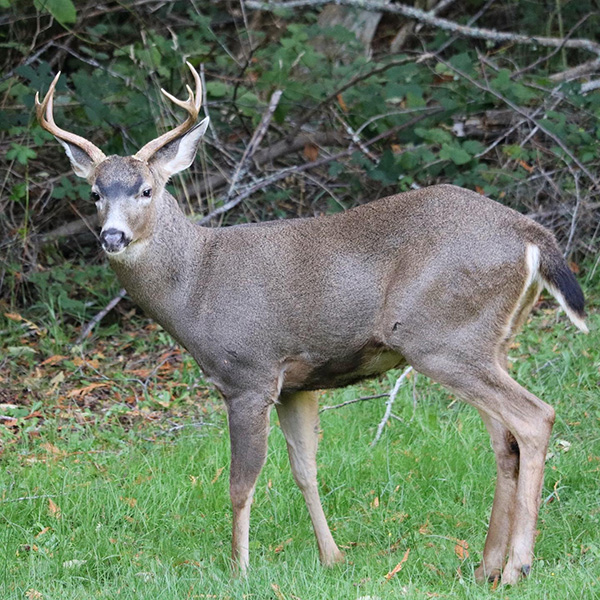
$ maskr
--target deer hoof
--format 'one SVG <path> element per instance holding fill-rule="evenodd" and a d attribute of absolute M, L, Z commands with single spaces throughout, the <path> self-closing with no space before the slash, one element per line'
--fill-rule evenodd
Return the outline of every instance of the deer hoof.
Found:
<path fill-rule="evenodd" d="M 493 584 L 500 578 L 502 573 L 501 568 L 486 569 L 482 562 L 475 571 L 475 578 L 478 583 L 482 584 L 489 583 Z"/>

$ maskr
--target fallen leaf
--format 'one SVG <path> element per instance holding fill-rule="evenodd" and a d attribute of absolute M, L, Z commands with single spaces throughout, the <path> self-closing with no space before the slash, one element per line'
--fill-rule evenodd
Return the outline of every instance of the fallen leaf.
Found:
<path fill-rule="evenodd" d="M 285 546 L 292 542 L 293 540 L 294 539 L 290 538 L 288 539 L 277 546 L 274 550 L 275 553 L 281 553 Z"/>
<path fill-rule="evenodd" d="M 211 484 L 212 484 L 216 483 L 224 469 L 224 467 L 220 467 L 222 468 L 218 468 L 215 477 L 212 479 Z"/>
<path fill-rule="evenodd" d="M 340 106 L 340 107 L 344 113 L 348 113 L 348 109 L 346 104 L 344 100 L 343 99 L 342 94 L 338 94 L 337 97 L 338 102 Z"/>
<path fill-rule="evenodd" d="M 97 388 L 103 388 L 111 386 L 108 382 L 95 382 L 84 387 L 71 390 L 67 393 L 66 397 L 69 398 L 85 395 Z"/>
<path fill-rule="evenodd" d="M 303 153 L 306 159 L 310 161 L 315 161 L 318 157 L 318 152 L 319 154 L 318 148 L 315 144 L 307 143 L 304 147 Z"/>
<path fill-rule="evenodd" d="M 61 510 L 57 504 L 50 498 L 49 499 L 49 514 L 57 519 L 61 519 Z"/>
<path fill-rule="evenodd" d="M 9 319 L 18 322 L 23 321 L 24 319 L 22 316 L 16 313 L 4 313 L 4 316 Z"/>
<path fill-rule="evenodd" d="M 53 355 L 40 363 L 40 366 L 48 366 L 53 365 L 66 359 L 68 357 L 61 355 Z"/>
<path fill-rule="evenodd" d="M 40 532 L 35 535 L 35 538 L 39 538 L 40 537 L 46 533 L 50 530 L 50 527 L 46 526 L 48 527 L 44 527 Z"/>
<path fill-rule="evenodd" d="M 58 456 L 64 456 L 65 452 L 49 442 L 45 442 L 41 444 L 40 443 L 40 447 L 50 454 L 52 454 Z"/>
<path fill-rule="evenodd" d="M 275 594 L 275 597 L 279 600 L 285 600 L 285 597 L 281 591 L 279 585 L 272 583 L 271 586 Z"/>
<path fill-rule="evenodd" d="M 388 581 L 392 578 L 402 569 L 404 564 L 408 558 L 410 552 L 410 548 L 408 548 L 400 562 L 389 572 L 385 575 L 386 582 L 387 581 Z"/>
<path fill-rule="evenodd" d="M 38 591 L 32 588 L 28 590 L 27 590 L 25 594 L 26 598 L 29 600 L 39 600 L 43 598 L 43 595 Z"/>
<path fill-rule="evenodd" d="M 524 161 L 523 160 L 519 160 L 518 163 L 520 166 L 528 172 L 531 173 L 533 170 L 534 172 L 534 167 L 531 166 Z"/>
<path fill-rule="evenodd" d="M 58 387 L 65 379 L 65 377 L 64 372 L 61 371 L 51 379 L 49 392 L 54 393 Z"/>
<path fill-rule="evenodd" d="M 457 540 L 457 542 L 454 549 L 455 553 L 460 560 L 464 560 L 469 557 L 469 550 L 468 552 L 469 545 L 467 541 L 463 540 Z"/>
<path fill-rule="evenodd" d="M 371 503 L 371 507 L 374 508 L 378 508 L 380 503 L 379 500 L 378 496 L 377 495 Z"/>

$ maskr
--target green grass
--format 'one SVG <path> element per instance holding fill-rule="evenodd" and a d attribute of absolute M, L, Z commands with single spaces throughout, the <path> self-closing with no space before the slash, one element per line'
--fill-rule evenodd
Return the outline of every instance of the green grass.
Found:
<path fill-rule="evenodd" d="M 231 580 L 229 563 L 231 514 L 228 496 L 229 452 L 225 413 L 210 388 L 192 389 L 200 377 L 190 358 L 171 348 L 168 337 L 123 307 L 119 324 L 105 325 L 85 349 L 69 350 L 64 341 L 75 338 L 76 318 L 70 326 L 44 320 L 40 313 L 24 314 L 39 330 L 12 316 L 0 324 L 10 356 L 0 373 L 0 405 L 15 418 L 0 426 L 0 592 L 1 600 L 32 598 L 64 600 L 78 599 L 293 598 L 466 598 L 555 599 L 600 597 L 600 287 L 588 281 L 591 335 L 583 336 L 550 309 L 539 309 L 511 351 L 514 377 L 557 409 L 546 473 L 532 576 L 515 588 L 494 590 L 474 584 L 473 571 L 480 559 L 494 490 L 495 468 L 487 434 L 476 412 L 421 375 L 416 380 L 414 405 L 412 379 L 402 388 L 394 406 L 394 415 L 374 449 L 370 445 L 384 411 L 384 399 L 357 403 L 321 414 L 323 437 L 318 458 L 321 494 L 334 536 L 346 555 L 346 562 L 331 569 L 322 569 L 304 502 L 290 475 L 284 441 L 273 412 L 269 458 L 256 489 L 251 528 L 251 571 L 247 579 Z M 322 404 L 334 404 L 363 395 L 388 391 L 399 373 L 391 373 L 383 380 L 326 394 Z M 400 571 L 387 582 L 385 577 L 410 551 Z M 468 543 L 468 556 L 455 546 Z"/>

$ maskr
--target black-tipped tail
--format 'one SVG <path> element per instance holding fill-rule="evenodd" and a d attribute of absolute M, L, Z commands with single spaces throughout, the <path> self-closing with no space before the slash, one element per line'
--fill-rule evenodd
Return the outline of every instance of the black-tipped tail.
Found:
<path fill-rule="evenodd" d="M 573 273 L 556 247 L 541 252 L 540 261 L 540 274 L 547 288 L 556 299 L 576 326 L 583 331 L 588 332 L 587 326 L 584 322 L 585 316 L 585 300 L 583 292 Z"/>

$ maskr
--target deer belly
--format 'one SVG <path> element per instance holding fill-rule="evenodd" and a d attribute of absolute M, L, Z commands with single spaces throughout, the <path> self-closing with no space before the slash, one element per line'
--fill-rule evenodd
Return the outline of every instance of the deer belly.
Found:
<path fill-rule="evenodd" d="M 343 387 L 371 377 L 379 375 L 391 369 L 401 367 L 407 363 L 402 355 L 385 347 L 368 345 L 353 353 L 321 360 L 305 356 L 299 356 L 286 359 L 283 366 L 283 381 L 282 390 L 312 390 Z"/>

